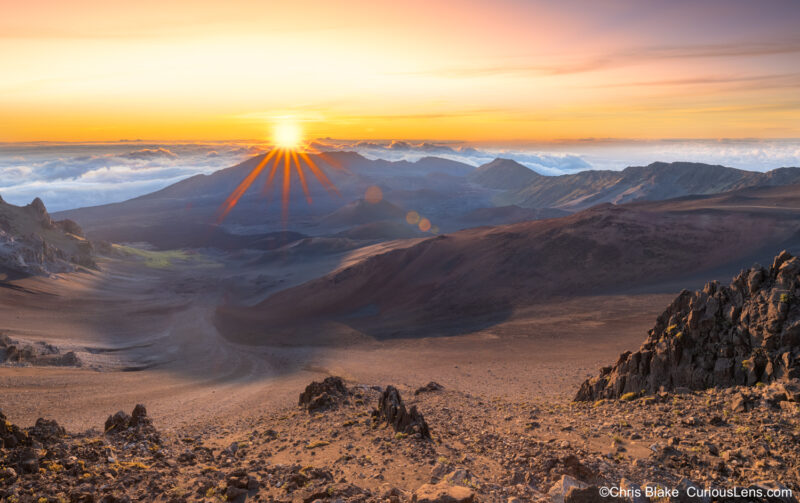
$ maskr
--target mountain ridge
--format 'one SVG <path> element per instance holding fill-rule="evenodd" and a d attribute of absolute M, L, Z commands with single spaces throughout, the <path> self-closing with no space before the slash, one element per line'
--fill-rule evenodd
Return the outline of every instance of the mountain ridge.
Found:
<path fill-rule="evenodd" d="M 528 185 L 517 190 L 507 192 L 497 198 L 498 202 L 532 208 L 556 208 L 574 210 L 584 209 L 596 204 L 608 202 L 618 204 L 643 200 L 661 200 L 684 196 L 720 193 L 749 187 L 782 185 L 800 182 L 800 168 L 786 167 L 764 172 L 749 171 L 718 165 L 690 162 L 675 162 L 669 163 L 658 161 L 645 166 L 630 166 L 620 171 L 587 170 L 577 173 L 550 177 L 544 176 L 536 178 Z"/>
<path fill-rule="evenodd" d="M 239 340 L 258 341 L 262 333 L 252 327 L 277 327 L 298 320 L 329 320 L 350 325 L 375 337 L 391 337 L 416 324 L 463 324 L 466 318 L 506 316 L 515 308 L 558 296 L 573 296 L 618 291 L 657 284 L 679 276 L 701 276 L 725 264 L 736 266 L 767 247 L 775 247 L 797 238 L 800 227 L 800 185 L 773 189 L 744 189 L 752 205 L 725 206 L 730 196 L 719 196 L 715 199 L 698 198 L 690 208 L 691 201 L 677 200 L 673 209 L 667 202 L 640 202 L 627 205 L 602 204 L 566 217 L 490 227 L 468 229 L 427 239 L 413 245 L 378 254 L 300 286 L 279 292 L 254 307 L 221 306 L 218 312 L 219 329 Z"/>
<path fill-rule="evenodd" d="M 501 158 L 497 158 L 492 161 L 478 167 L 467 176 L 468 180 L 488 188 L 507 190 L 527 185 L 531 183 L 542 175 L 512 159 Z"/>

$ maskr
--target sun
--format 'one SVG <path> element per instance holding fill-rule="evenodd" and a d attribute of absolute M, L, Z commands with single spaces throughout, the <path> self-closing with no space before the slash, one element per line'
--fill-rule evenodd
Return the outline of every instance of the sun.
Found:
<path fill-rule="evenodd" d="M 281 185 L 282 220 L 286 226 L 292 185 L 292 178 L 296 178 L 308 203 L 312 204 L 312 197 L 309 189 L 308 182 L 311 176 L 315 177 L 330 194 L 340 196 L 339 191 L 317 163 L 320 161 L 336 170 L 342 170 L 340 163 L 325 152 L 319 151 L 310 143 L 304 141 L 301 128 L 293 121 L 282 121 L 274 123 L 272 142 L 274 147 L 267 153 L 262 155 L 257 165 L 249 171 L 239 184 L 220 206 L 217 212 L 217 224 L 221 224 L 226 217 L 237 204 L 241 198 L 254 184 L 259 177 L 263 179 L 262 195 L 270 197 L 274 185 Z"/>
<path fill-rule="evenodd" d="M 302 139 L 302 131 L 297 123 L 285 121 L 275 124 L 273 132 L 273 143 L 278 147 L 288 149 L 295 149 L 300 146 Z"/>

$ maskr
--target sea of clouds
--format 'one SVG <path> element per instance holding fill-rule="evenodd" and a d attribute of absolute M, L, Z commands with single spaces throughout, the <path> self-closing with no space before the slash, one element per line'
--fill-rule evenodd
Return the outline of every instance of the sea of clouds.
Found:
<path fill-rule="evenodd" d="M 268 149 L 268 145 L 243 142 L 231 143 L 184 143 L 176 144 L 137 142 L 108 143 L 0 143 L 0 197 L 14 204 L 26 204 L 36 197 L 41 197 L 50 211 L 54 211 L 121 201 L 157 190 L 188 177 L 229 167 Z M 519 145 L 502 147 L 456 143 L 333 140 L 328 138 L 315 141 L 312 146 L 321 150 L 353 150 L 371 159 L 403 160 L 414 161 L 426 156 L 444 157 L 478 166 L 499 157 L 511 158 L 544 175 L 562 175 L 590 169 L 619 170 L 631 165 L 644 165 L 657 161 L 689 161 L 709 163 L 756 171 L 763 171 L 788 166 L 800 166 L 800 140 L 672 140 L 650 141 L 594 140 Z"/>

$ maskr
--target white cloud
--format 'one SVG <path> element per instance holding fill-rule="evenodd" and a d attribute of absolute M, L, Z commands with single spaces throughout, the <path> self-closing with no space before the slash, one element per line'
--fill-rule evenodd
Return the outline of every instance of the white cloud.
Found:
<path fill-rule="evenodd" d="M 267 149 L 266 145 L 235 143 L 168 144 L 143 144 L 136 141 L 106 144 L 0 144 L 0 195 L 7 201 L 17 204 L 26 204 L 35 197 L 41 197 L 51 211 L 120 201 L 151 192 L 198 173 L 208 173 L 231 166 Z M 657 161 L 696 161 L 756 171 L 763 171 L 786 166 L 800 166 L 800 140 L 636 141 L 608 140 L 530 145 L 500 148 L 465 144 L 399 141 L 351 141 L 320 139 L 311 145 L 318 150 L 354 150 L 369 158 L 414 161 L 427 156 L 438 156 L 477 166 L 499 157 L 511 158 L 545 175 L 567 174 L 589 169 L 621 169 L 633 165 L 645 165 Z"/>
<path fill-rule="evenodd" d="M 200 173 L 208 173 L 231 166 L 249 157 L 254 146 L 237 144 L 216 144 L 139 145 L 128 143 L 111 144 L 0 144 L 0 194 L 6 201 L 16 204 L 25 204 L 35 197 L 41 197 L 50 211 L 55 211 L 89 205 L 96 205 L 121 201 L 157 190 L 182 179 Z"/>

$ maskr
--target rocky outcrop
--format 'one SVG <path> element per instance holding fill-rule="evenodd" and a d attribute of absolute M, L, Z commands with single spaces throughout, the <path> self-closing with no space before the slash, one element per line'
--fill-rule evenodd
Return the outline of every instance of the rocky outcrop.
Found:
<path fill-rule="evenodd" d="M 348 390 L 341 377 L 330 376 L 326 378 L 321 382 L 315 381 L 309 384 L 299 396 L 298 405 L 304 408 L 310 413 L 323 411 L 336 408 L 340 402 L 346 398 L 348 394 Z"/>
<path fill-rule="evenodd" d="M 123 411 L 119 411 L 107 418 L 104 427 L 105 435 L 114 440 L 118 440 L 131 443 L 143 443 L 153 445 L 159 445 L 161 442 L 159 434 L 153 425 L 152 420 L 147 416 L 147 412 L 145 406 L 141 404 L 137 404 L 130 415 Z"/>
<path fill-rule="evenodd" d="M 28 274 L 41 275 L 74 271 L 79 266 L 94 269 L 98 266 L 93 257 L 94 248 L 91 242 L 83 238 L 83 231 L 76 222 L 69 220 L 53 221 L 41 200 L 37 198 L 27 206 L 19 207 L 0 201 L 0 266 L 9 269 Z"/>
<path fill-rule="evenodd" d="M 407 410 L 403 402 L 397 389 L 393 386 L 387 386 L 386 390 L 380 395 L 378 407 L 372 414 L 374 420 L 384 421 L 393 427 L 396 432 L 409 435 L 418 435 L 422 438 L 430 438 L 430 433 L 428 425 L 423 416 L 417 409 L 414 404 Z"/>
<path fill-rule="evenodd" d="M 647 340 L 638 351 L 622 353 L 615 365 L 603 368 L 600 375 L 583 383 L 575 399 L 581 401 L 611 398 L 630 398 L 663 390 L 687 389 L 692 390 L 740 385 L 751 385 L 800 378 L 800 259 L 783 250 L 775 259 L 770 269 L 756 266 L 737 275 L 729 286 L 721 286 L 716 282 L 708 283 L 701 292 L 683 291 L 659 317 Z"/>
<path fill-rule="evenodd" d="M 416 503 L 472 503 L 475 499 L 474 491 L 467 487 L 452 485 L 445 482 L 437 484 L 426 484 L 417 489 L 414 494 L 412 501 Z"/>
<path fill-rule="evenodd" d="M 27 343 L 12 339 L 4 334 L 0 334 L 0 363 L 11 366 L 66 366 L 79 367 L 82 363 L 74 351 L 70 351 L 64 353 L 57 347 L 43 342 Z"/>
<path fill-rule="evenodd" d="M 444 386 L 439 384 L 434 381 L 430 381 L 428 384 L 417 389 L 414 394 L 418 395 L 421 393 L 432 392 L 436 392 L 444 390 Z"/>
<path fill-rule="evenodd" d="M 30 440 L 26 432 L 25 432 L 9 421 L 2 411 L 0 411 L 0 447 L 7 449 L 12 449 L 20 445 L 30 445 Z"/>

